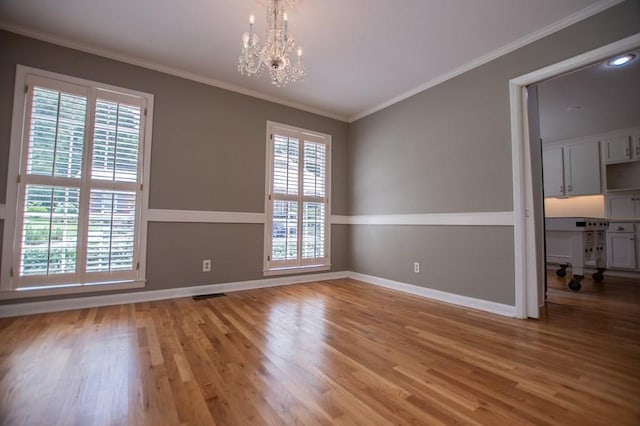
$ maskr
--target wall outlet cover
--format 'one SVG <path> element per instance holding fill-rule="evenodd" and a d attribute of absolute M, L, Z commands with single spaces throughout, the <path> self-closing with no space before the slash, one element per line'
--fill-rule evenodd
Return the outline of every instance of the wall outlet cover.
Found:
<path fill-rule="evenodd" d="M 211 265 L 212 267 L 211 260 L 209 259 L 204 259 L 202 262 L 202 271 L 205 272 L 210 272 L 211 270 Z"/>

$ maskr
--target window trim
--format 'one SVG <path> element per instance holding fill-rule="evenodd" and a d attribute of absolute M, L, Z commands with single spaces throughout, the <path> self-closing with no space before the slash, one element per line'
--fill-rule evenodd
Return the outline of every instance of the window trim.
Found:
<path fill-rule="evenodd" d="M 8 165 L 5 214 L 0 277 L 0 299 L 30 297 L 59 294 L 80 293 L 144 287 L 146 280 L 146 264 L 149 197 L 149 185 L 153 120 L 154 96 L 148 93 L 48 71 L 17 64 L 15 80 Z M 58 286 L 54 285 L 29 288 L 17 288 L 17 280 L 12 278 L 11 271 L 15 263 L 15 257 L 20 255 L 14 252 L 15 243 L 20 233 L 15 229 L 20 208 L 18 200 L 18 177 L 21 167 L 23 143 L 23 131 L 27 115 L 27 82 L 30 77 L 52 79 L 63 85 L 68 84 L 85 86 L 91 90 L 103 92 L 114 92 L 119 98 L 131 96 L 146 100 L 146 116 L 141 130 L 143 147 L 140 168 L 142 189 L 139 196 L 140 209 L 138 215 L 139 224 L 136 231 L 138 232 L 139 268 L 136 279 L 121 281 L 116 279 L 103 283 L 92 282 Z"/>
<path fill-rule="evenodd" d="M 332 137 L 328 134 L 271 121 L 267 121 L 266 130 L 265 204 L 265 219 L 263 265 L 263 276 L 307 273 L 331 270 L 331 177 Z M 271 234 L 273 215 L 270 197 L 273 168 L 273 142 L 271 135 L 276 133 L 300 139 L 303 151 L 304 141 L 324 143 L 327 147 L 326 162 L 326 170 L 325 197 L 327 201 L 325 209 L 325 244 L 326 262 L 318 263 L 297 259 L 298 264 L 293 266 L 270 267 L 270 262 L 268 258 L 271 252 Z M 304 200 L 304 194 L 295 195 L 296 200 Z M 303 215 L 301 210 L 298 215 Z"/>

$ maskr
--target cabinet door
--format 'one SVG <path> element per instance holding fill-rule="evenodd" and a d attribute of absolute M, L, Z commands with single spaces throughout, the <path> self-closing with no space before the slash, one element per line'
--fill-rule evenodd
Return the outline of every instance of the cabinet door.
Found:
<path fill-rule="evenodd" d="M 592 142 L 575 145 L 569 145 L 564 148 L 564 161 L 565 167 L 564 171 L 565 179 L 565 194 L 573 196 L 576 195 L 592 195 L 601 193 L 600 164 L 598 142 Z"/>
<path fill-rule="evenodd" d="M 635 237 L 633 233 L 607 233 L 607 264 L 608 268 L 614 268 L 635 269 L 636 265 L 635 242 Z"/>
<path fill-rule="evenodd" d="M 564 183 L 563 160 L 563 152 L 562 147 L 543 149 L 543 177 L 544 197 L 564 196 Z"/>
<path fill-rule="evenodd" d="M 640 217 L 640 192 L 636 192 L 633 196 L 632 200 L 634 209 L 631 217 L 638 218 Z"/>
<path fill-rule="evenodd" d="M 632 146 L 632 158 L 640 160 L 640 135 L 636 135 L 635 134 L 634 139 Z"/>
<path fill-rule="evenodd" d="M 636 201 L 635 193 L 628 193 L 615 194 L 607 194 L 605 199 L 606 203 L 607 216 L 611 218 L 633 218 L 635 215 Z"/>
<path fill-rule="evenodd" d="M 631 159 L 631 137 L 627 135 L 628 136 L 621 136 L 604 139 L 602 139 L 604 159 L 605 163 L 626 161 Z"/>

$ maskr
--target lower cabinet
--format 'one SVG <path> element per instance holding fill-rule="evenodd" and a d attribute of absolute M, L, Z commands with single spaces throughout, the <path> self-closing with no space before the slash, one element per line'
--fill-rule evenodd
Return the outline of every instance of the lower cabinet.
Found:
<path fill-rule="evenodd" d="M 610 269 L 617 269 L 636 270 L 638 265 L 637 258 L 635 227 L 633 223 L 618 223 L 612 222 L 609 226 L 609 230 L 607 233 L 607 267 Z"/>
<path fill-rule="evenodd" d="M 635 218 L 640 217 L 640 191 L 622 191 L 624 192 L 607 193 L 605 197 L 605 204 L 607 216 L 611 218 Z"/>

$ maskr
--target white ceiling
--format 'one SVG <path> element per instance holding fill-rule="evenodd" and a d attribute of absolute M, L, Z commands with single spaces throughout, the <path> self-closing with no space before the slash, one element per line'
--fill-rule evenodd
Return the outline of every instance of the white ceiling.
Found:
<path fill-rule="evenodd" d="M 306 0 L 289 14 L 289 28 L 304 50 L 309 75 L 305 81 L 280 88 L 271 85 L 268 79 L 242 76 L 237 71 L 237 62 L 241 46 L 241 34 L 247 30 L 249 14 L 255 14 L 257 35 L 264 32 L 264 7 L 251 0 L 0 0 L 0 27 L 10 30 L 109 56 L 280 102 L 348 121 L 371 112 L 465 69 L 620 2 L 611 0 Z"/>
<path fill-rule="evenodd" d="M 616 130 L 640 126 L 640 50 L 634 50 L 636 58 L 625 66 L 619 67 L 606 66 L 606 60 L 577 71 L 538 84 L 540 123 L 540 133 L 543 143 L 547 143 L 603 133 Z"/>

